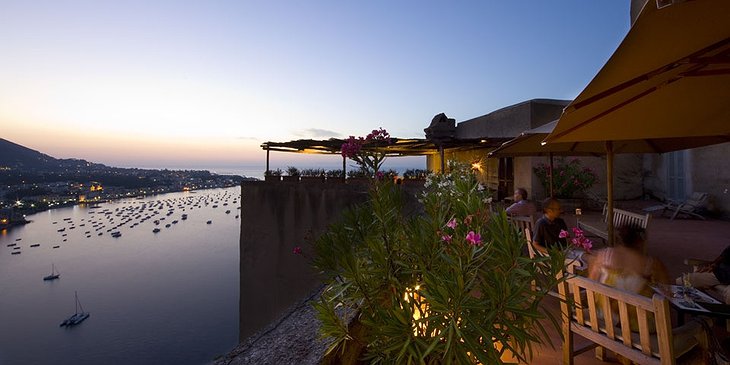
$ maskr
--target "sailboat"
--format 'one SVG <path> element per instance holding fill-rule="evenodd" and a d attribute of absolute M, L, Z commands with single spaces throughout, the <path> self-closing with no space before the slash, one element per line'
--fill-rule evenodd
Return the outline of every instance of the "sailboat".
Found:
<path fill-rule="evenodd" d="M 60 273 L 55 271 L 55 266 L 56 265 L 52 264 L 52 270 L 51 274 L 48 275 L 43 277 L 43 280 L 46 281 L 51 281 L 59 278 L 60 277 Z"/>
<path fill-rule="evenodd" d="M 84 312 L 80 302 L 78 298 L 77 292 L 75 292 L 75 303 L 76 307 L 75 309 L 75 313 L 65 320 L 60 324 L 61 327 L 66 326 L 70 327 L 80 323 L 90 316 L 90 312 Z"/>

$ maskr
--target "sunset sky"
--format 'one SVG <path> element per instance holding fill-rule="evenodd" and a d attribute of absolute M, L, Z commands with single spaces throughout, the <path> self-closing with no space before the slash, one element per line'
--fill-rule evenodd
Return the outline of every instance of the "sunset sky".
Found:
<path fill-rule="evenodd" d="M 98 1 L 64 1 L 0 0 L 0 137 L 60 158 L 81 158 L 114 166 L 169 168 L 262 165 L 266 156 L 259 146 L 262 142 L 361 135 L 381 126 L 397 137 L 421 137 L 433 115 L 443 112 L 460 122 L 532 98 L 573 99 L 608 59 L 629 29 L 629 0 L 488 1 Z M 278 154 L 273 162 L 283 165 L 305 161 L 300 157 Z"/>

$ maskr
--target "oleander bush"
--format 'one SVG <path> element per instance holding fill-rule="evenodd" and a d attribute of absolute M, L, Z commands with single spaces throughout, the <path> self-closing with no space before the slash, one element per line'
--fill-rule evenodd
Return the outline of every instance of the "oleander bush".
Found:
<path fill-rule="evenodd" d="M 425 191 L 418 199 L 406 197 L 404 191 L 387 179 L 373 183 L 368 202 L 345 212 L 342 219 L 314 242 L 313 265 L 326 277 L 326 285 L 320 300 L 315 305 L 322 323 L 321 334 L 334 340 L 329 349 L 330 356 L 356 351 L 361 360 L 372 363 L 459 364 L 501 364 L 505 353 L 511 353 L 527 363 L 532 354 L 532 344 L 545 341 L 547 337 L 540 320 L 548 315 L 538 306 L 546 294 L 546 289 L 533 290 L 530 282 L 537 281 L 540 288 L 552 288 L 557 283 L 556 274 L 563 264 L 564 252 L 553 250 L 550 256 L 532 259 L 522 254 L 526 238 L 508 220 L 504 212 L 491 213 L 485 203 L 489 193 L 465 166 L 452 167 L 452 173 L 430 175 L 424 185 Z M 342 315 L 343 311 L 353 313 L 355 317 Z"/>

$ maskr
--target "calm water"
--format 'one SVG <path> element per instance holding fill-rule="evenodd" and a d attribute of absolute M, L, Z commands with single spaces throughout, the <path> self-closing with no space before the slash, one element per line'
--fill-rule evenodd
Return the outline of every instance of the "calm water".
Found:
<path fill-rule="evenodd" d="M 28 217 L 33 223 L 0 234 L 0 364 L 203 364 L 233 348 L 238 343 L 239 258 L 240 212 L 240 187 L 161 195 L 140 199 L 131 199 L 101 204 L 96 208 L 79 206 L 48 211 Z M 72 328 L 58 327 L 62 320 L 75 312 L 74 291 L 78 291 L 80 302 L 91 315 L 86 321 Z M 41 279 L 51 271 L 52 262 L 61 273 L 60 279 L 50 282 Z M 121 237 L 115 238 L 107 231 L 116 225 Z M 160 227 L 160 233 L 152 233 L 155 227 Z"/>

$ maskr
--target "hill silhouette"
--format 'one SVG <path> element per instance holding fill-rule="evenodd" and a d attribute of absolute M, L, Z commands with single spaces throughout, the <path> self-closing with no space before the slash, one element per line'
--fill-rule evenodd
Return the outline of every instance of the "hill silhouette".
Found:
<path fill-rule="evenodd" d="M 79 159 L 58 159 L 40 152 L 4 139 L 0 138 L 0 167 L 8 167 L 12 169 L 25 170 L 35 170 L 52 171 L 61 170 L 73 167 L 86 166 L 90 165 L 87 161 Z"/>

